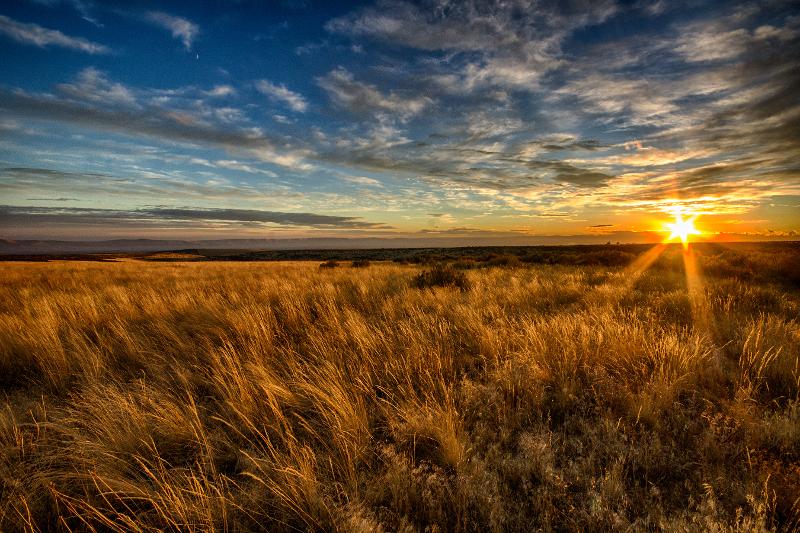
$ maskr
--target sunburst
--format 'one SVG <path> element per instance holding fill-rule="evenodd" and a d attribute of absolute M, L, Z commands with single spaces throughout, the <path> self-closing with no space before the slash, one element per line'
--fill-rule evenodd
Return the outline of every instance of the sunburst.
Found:
<path fill-rule="evenodd" d="M 665 240 L 672 241 L 679 238 L 685 249 L 687 248 L 692 235 L 700 235 L 702 232 L 695 227 L 694 223 L 697 218 L 697 215 L 690 216 L 689 218 L 684 219 L 683 214 L 678 211 L 675 216 L 675 222 L 671 223 L 666 223 L 665 227 L 671 231 L 670 236 Z"/>

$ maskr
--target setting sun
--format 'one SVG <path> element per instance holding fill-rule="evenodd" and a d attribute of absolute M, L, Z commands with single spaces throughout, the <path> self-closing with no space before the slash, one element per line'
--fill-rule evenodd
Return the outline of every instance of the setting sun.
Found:
<path fill-rule="evenodd" d="M 685 248 L 687 247 L 690 240 L 690 235 L 700 235 L 701 233 L 694 225 L 697 215 L 692 216 L 688 219 L 684 219 L 682 213 L 676 213 L 675 218 L 675 222 L 671 223 L 666 223 L 664 226 L 672 232 L 666 240 L 669 241 L 679 238 Z"/>

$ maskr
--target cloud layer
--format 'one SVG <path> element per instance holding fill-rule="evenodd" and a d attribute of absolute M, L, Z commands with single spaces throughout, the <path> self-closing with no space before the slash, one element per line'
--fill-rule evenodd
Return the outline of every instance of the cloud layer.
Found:
<path fill-rule="evenodd" d="M 461 229 L 558 233 L 649 230 L 648 219 L 683 209 L 697 211 L 723 229 L 788 232 L 800 225 L 800 18 L 791 2 L 721 3 L 690 9 L 662 2 L 479 0 L 458 2 L 381 0 L 335 14 L 314 30 L 303 16 L 270 25 L 257 34 L 237 35 L 241 28 L 252 28 L 240 5 L 206 19 L 187 9 L 186 18 L 160 11 L 92 11 L 106 25 L 120 18 L 133 27 L 150 24 L 166 30 L 187 50 L 193 50 L 201 31 L 213 58 L 209 65 L 175 47 L 158 58 L 139 58 L 134 40 L 110 43 L 121 61 L 136 60 L 119 69 L 102 57 L 80 56 L 85 63 L 49 77 L 51 84 L 36 79 L 0 85 L 0 190 L 31 214 L 82 217 L 88 224 L 92 216 L 198 225 L 267 224 L 292 227 L 444 232 Z M 13 41 L 42 48 L 62 47 L 100 56 L 112 47 L 0 15 L 0 32 Z M 105 215 L 64 209 L 88 209 L 89 199 L 110 210 Z M 30 207 L 27 197 L 43 205 Z"/>
<path fill-rule="evenodd" d="M 211 227 L 235 223 L 239 225 L 262 226 L 295 226 L 307 228 L 332 229 L 392 229 L 387 225 L 363 221 L 360 217 L 333 216 L 310 213 L 299 213 L 238 209 L 210 208 L 164 208 L 158 207 L 127 210 L 17 206 L 0 206 L 0 222 L 9 227 L 22 226 L 30 228 L 40 225 L 53 226 L 90 224 L 96 226 L 113 226 L 118 225 L 151 227 L 179 227 L 187 224 L 195 227 L 199 224 Z"/>

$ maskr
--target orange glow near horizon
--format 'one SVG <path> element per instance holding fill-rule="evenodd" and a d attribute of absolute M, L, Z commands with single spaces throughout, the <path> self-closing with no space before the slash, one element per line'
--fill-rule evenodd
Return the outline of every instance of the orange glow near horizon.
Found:
<path fill-rule="evenodd" d="M 695 227 L 694 223 L 698 216 L 699 215 L 693 215 L 685 219 L 682 212 L 678 211 L 675 214 L 675 221 L 673 222 L 664 224 L 665 228 L 671 232 L 665 241 L 666 242 L 672 241 L 679 238 L 685 250 L 687 248 L 692 236 L 702 234 L 702 232 Z"/>

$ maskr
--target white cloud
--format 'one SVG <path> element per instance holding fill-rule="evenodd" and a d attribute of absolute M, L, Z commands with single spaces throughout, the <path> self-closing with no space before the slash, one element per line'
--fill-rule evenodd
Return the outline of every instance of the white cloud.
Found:
<path fill-rule="evenodd" d="M 769 25 L 762 25 L 752 31 L 741 27 L 731 27 L 731 20 L 724 19 L 708 22 L 694 23 L 681 28 L 681 32 L 676 44 L 675 51 L 681 55 L 689 62 L 702 62 L 734 59 L 744 54 L 760 41 L 771 41 L 779 46 L 796 38 L 800 30 L 800 22 L 796 19 L 788 19 L 786 25 L 780 28 Z"/>
<path fill-rule="evenodd" d="M 42 48 L 53 45 L 81 51 L 91 54 L 105 54 L 110 52 L 109 48 L 105 46 L 80 37 L 69 36 L 57 30 L 48 29 L 36 24 L 20 22 L 0 14 L 0 32 L 19 42 L 36 46 Z"/>
<path fill-rule="evenodd" d="M 361 185 L 376 187 L 383 187 L 380 181 L 375 179 L 364 176 L 345 176 L 341 179 L 350 183 Z"/>
<path fill-rule="evenodd" d="M 263 174 L 272 177 L 277 177 L 276 173 L 266 170 L 260 169 L 239 161 L 233 160 L 217 160 L 211 165 L 216 167 L 240 171 L 253 174 Z"/>
<path fill-rule="evenodd" d="M 304 97 L 300 94 L 292 91 L 282 84 L 274 84 L 267 80 L 260 80 L 256 82 L 256 88 L 258 91 L 274 100 L 280 101 L 286 104 L 293 110 L 299 112 L 304 112 L 307 108 L 307 102 Z"/>
<path fill-rule="evenodd" d="M 231 96 L 236 94 L 236 90 L 232 86 L 228 85 L 218 85 L 206 92 L 207 95 L 213 97 L 222 97 Z"/>
<path fill-rule="evenodd" d="M 184 18 L 167 14 L 163 12 L 152 11 L 147 14 L 147 19 L 154 24 L 170 31 L 173 37 L 181 40 L 187 51 L 191 50 L 192 45 L 194 40 L 200 31 L 199 26 Z"/>
<path fill-rule="evenodd" d="M 743 53 L 750 40 L 750 35 L 746 29 L 738 29 L 727 31 L 712 25 L 707 27 L 698 26 L 686 31 L 681 37 L 675 50 L 688 61 L 695 62 L 731 59 L 737 57 Z"/>

